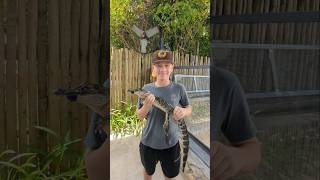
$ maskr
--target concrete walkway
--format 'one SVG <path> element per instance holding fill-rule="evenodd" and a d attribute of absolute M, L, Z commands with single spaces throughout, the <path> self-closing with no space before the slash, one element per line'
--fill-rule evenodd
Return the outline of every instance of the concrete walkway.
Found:
<path fill-rule="evenodd" d="M 110 145 L 110 180 L 143 180 L 143 167 L 140 160 L 139 147 L 140 137 L 131 136 L 129 137 L 115 140 L 111 140 Z M 185 173 L 180 173 L 176 178 L 176 180 L 204 180 L 208 179 L 203 176 L 204 175 L 199 175 L 199 172 L 197 172 L 197 176 L 191 173 L 196 172 L 191 170 L 189 165 L 187 165 Z M 153 180 L 163 180 L 164 178 L 161 168 L 160 164 L 158 162 L 155 173 L 153 176 Z M 188 161 L 192 162 L 192 157 L 189 153 L 189 159 Z"/>

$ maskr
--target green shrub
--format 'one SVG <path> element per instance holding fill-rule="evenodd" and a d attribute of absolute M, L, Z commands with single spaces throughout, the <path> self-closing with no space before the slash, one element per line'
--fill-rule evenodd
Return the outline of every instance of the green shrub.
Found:
<path fill-rule="evenodd" d="M 118 136 L 122 137 L 126 135 L 134 135 L 138 136 L 141 132 L 144 124 L 144 122 L 140 120 L 139 119 L 136 115 L 136 106 L 134 105 L 129 104 L 125 102 L 121 102 L 122 104 L 119 109 L 112 109 L 111 111 L 110 122 L 111 134 L 112 134 L 117 138 Z"/>
<path fill-rule="evenodd" d="M 4 179 L 9 180 L 23 179 L 24 180 L 37 180 L 48 179 L 52 180 L 69 179 L 73 179 L 78 180 L 87 179 L 84 162 L 84 155 L 83 153 L 77 156 L 76 160 L 72 163 L 72 156 L 68 156 L 72 153 L 73 154 L 71 146 L 78 142 L 82 139 L 70 139 L 70 133 L 67 133 L 65 137 L 61 137 L 53 131 L 45 127 L 35 126 L 39 130 L 47 133 L 54 137 L 58 140 L 58 143 L 51 148 L 48 152 L 42 149 L 37 149 L 33 150 L 37 153 L 32 152 L 16 154 L 13 150 L 6 150 L 0 154 L 0 180 Z M 68 163 L 69 167 L 66 167 Z"/>

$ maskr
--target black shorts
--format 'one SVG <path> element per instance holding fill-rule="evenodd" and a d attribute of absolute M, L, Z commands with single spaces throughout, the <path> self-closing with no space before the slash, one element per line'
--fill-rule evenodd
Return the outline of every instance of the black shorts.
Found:
<path fill-rule="evenodd" d="M 140 142 L 139 149 L 140 153 L 141 161 L 148 175 L 150 175 L 150 176 L 154 174 L 156 165 L 158 161 L 160 161 L 161 167 L 164 174 L 167 178 L 172 178 L 176 177 L 179 173 L 180 165 L 180 147 L 178 142 L 175 146 L 174 146 L 170 148 L 161 150 L 155 149 L 152 148 L 144 145 Z"/>

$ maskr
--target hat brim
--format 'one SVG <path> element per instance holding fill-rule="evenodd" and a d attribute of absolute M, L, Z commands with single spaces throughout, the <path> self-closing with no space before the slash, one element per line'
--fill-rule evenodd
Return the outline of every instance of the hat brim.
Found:
<path fill-rule="evenodd" d="M 172 60 L 159 60 L 152 62 L 154 64 L 158 64 L 164 62 L 165 62 L 169 63 L 174 64 Z"/>

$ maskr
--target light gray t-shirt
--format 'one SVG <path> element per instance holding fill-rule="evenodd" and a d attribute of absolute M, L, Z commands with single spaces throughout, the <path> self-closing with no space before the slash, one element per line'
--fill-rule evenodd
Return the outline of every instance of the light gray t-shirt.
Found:
<path fill-rule="evenodd" d="M 165 113 L 156 107 L 152 106 L 150 110 L 147 115 L 147 121 L 145 126 L 142 132 L 141 143 L 152 148 L 157 149 L 166 149 L 172 147 L 177 143 L 179 139 L 179 135 L 180 131 L 177 122 L 171 117 L 169 117 L 169 130 L 168 135 L 169 143 L 166 142 L 166 136 L 163 128 L 163 124 L 165 119 Z M 156 87 L 154 83 L 144 85 L 143 89 L 150 92 L 156 96 L 161 98 L 174 107 L 178 106 L 185 107 L 189 105 L 189 100 L 185 88 L 182 84 L 171 82 L 168 86 L 162 87 Z M 139 97 L 138 105 L 139 110 L 143 105 Z"/>

